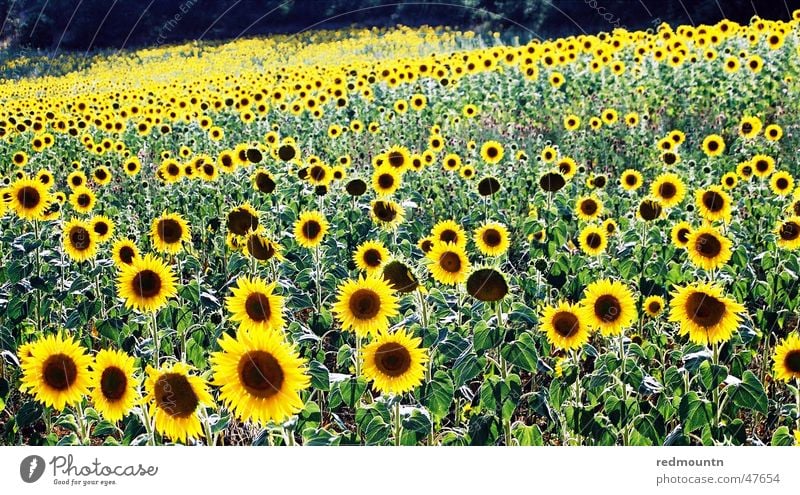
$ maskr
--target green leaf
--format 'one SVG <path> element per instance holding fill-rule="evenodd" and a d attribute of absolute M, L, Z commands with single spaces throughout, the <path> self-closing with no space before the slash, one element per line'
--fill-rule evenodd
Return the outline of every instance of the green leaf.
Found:
<path fill-rule="evenodd" d="M 533 373 L 537 372 L 538 366 L 538 355 L 533 341 L 529 333 L 523 333 L 518 339 L 505 346 L 501 350 L 501 355 L 510 363 L 520 368 Z"/>
<path fill-rule="evenodd" d="M 790 446 L 794 445 L 794 439 L 787 426 L 781 426 L 774 432 L 771 441 L 771 446 Z"/>
<path fill-rule="evenodd" d="M 415 432 L 423 435 L 427 435 L 431 433 L 432 423 L 428 411 L 423 408 L 405 406 L 401 406 L 400 412 L 402 420 L 402 426 L 405 430 Z"/>
<path fill-rule="evenodd" d="M 739 407 L 745 409 L 754 410 L 766 414 L 768 410 L 768 398 L 761 383 L 755 374 L 751 371 L 745 369 L 741 382 L 731 384 L 727 388 L 732 397 L 733 403 Z"/>
<path fill-rule="evenodd" d="M 325 391 L 330 390 L 330 382 L 329 371 L 323 364 L 313 359 L 309 364 L 309 372 L 311 376 L 311 384 L 314 389 Z"/>
<path fill-rule="evenodd" d="M 434 417 L 440 419 L 446 417 L 449 412 L 454 397 L 455 389 L 453 382 L 449 375 L 444 370 L 438 370 L 435 373 L 431 382 L 424 387 L 422 402 L 429 410 Z"/>
<path fill-rule="evenodd" d="M 504 332 L 489 326 L 486 322 L 482 321 L 474 327 L 474 348 L 477 353 L 498 346 L 502 341 Z"/>
<path fill-rule="evenodd" d="M 475 353 L 467 351 L 462 354 L 455 362 L 453 367 L 454 381 L 455 386 L 459 387 L 463 385 L 480 374 L 483 369 Z"/>
<path fill-rule="evenodd" d="M 538 426 L 534 424 L 529 426 L 519 423 L 512 429 L 512 434 L 516 439 L 520 446 L 543 446 L 544 442 L 541 431 Z"/>
<path fill-rule="evenodd" d="M 702 383 L 706 390 L 712 390 L 718 387 L 722 383 L 724 382 L 728 375 L 728 371 L 727 367 L 713 364 L 709 361 L 703 361 L 698 368 L 698 373 Z"/>
<path fill-rule="evenodd" d="M 43 409 L 37 402 L 30 401 L 21 406 L 16 415 L 16 423 L 19 428 L 23 428 L 31 425 L 42 417 Z"/>
<path fill-rule="evenodd" d="M 712 404 L 707 400 L 699 398 L 696 392 L 691 391 L 682 397 L 679 407 L 679 415 L 684 425 L 684 432 L 690 433 L 706 425 L 712 424 L 714 421 Z"/>

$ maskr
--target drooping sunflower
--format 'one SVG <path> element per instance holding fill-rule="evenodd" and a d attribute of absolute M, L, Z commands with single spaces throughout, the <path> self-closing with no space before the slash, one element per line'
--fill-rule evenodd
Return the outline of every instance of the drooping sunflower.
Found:
<path fill-rule="evenodd" d="M 681 221 L 673 226 L 671 230 L 671 239 L 674 245 L 680 248 L 684 248 L 688 245 L 689 241 L 689 236 L 692 232 L 692 227 L 690 223 L 685 221 Z"/>
<path fill-rule="evenodd" d="M 628 191 L 632 191 L 637 190 L 641 186 L 643 182 L 643 178 L 642 173 L 638 171 L 633 169 L 626 169 L 622 174 L 620 178 L 620 184 L 624 190 Z"/>
<path fill-rule="evenodd" d="M 96 203 L 96 195 L 92 190 L 85 186 L 80 186 L 73 189 L 73 191 L 69 198 L 70 203 L 77 212 L 85 214 L 90 212 L 94 207 Z"/>
<path fill-rule="evenodd" d="M 234 295 L 226 297 L 226 306 L 231 315 L 231 320 L 239 323 L 241 330 L 263 332 L 273 331 L 278 332 L 283 329 L 285 322 L 283 316 L 284 297 L 275 294 L 276 282 L 269 284 L 261 278 L 244 276 L 237 279 L 237 286 L 231 290 Z"/>
<path fill-rule="evenodd" d="M 371 201 L 370 215 L 373 221 L 386 230 L 394 230 L 399 224 L 403 222 L 405 215 L 405 210 L 400 204 L 390 200 L 376 200 Z"/>
<path fill-rule="evenodd" d="M 153 221 L 151 227 L 151 238 L 156 250 L 162 253 L 175 254 L 181 251 L 183 242 L 190 242 L 191 238 L 190 229 L 188 223 L 182 216 L 176 213 L 164 213 Z"/>
<path fill-rule="evenodd" d="M 584 315 L 587 325 L 592 329 L 599 330 L 604 336 L 611 336 L 618 335 L 637 318 L 636 305 L 631 290 L 619 281 L 604 279 L 589 284 L 586 288 L 581 305 L 584 309 Z"/>
<path fill-rule="evenodd" d="M 259 229 L 246 236 L 243 245 L 243 252 L 261 262 L 266 262 L 274 257 L 280 260 L 284 259 L 281 253 L 281 247 L 263 234 L 263 230 Z"/>
<path fill-rule="evenodd" d="M 579 349 L 588 341 L 589 335 L 588 327 L 583 319 L 583 312 L 579 305 L 562 301 L 556 306 L 545 306 L 542 312 L 541 325 L 541 330 L 545 332 L 548 340 L 555 348 L 566 350 Z"/>
<path fill-rule="evenodd" d="M 491 164 L 495 164 L 501 161 L 504 155 L 504 148 L 498 141 L 487 141 L 481 146 L 480 155 L 484 162 Z"/>
<path fill-rule="evenodd" d="M 310 211 L 301 213 L 294 225 L 294 236 L 299 245 L 306 248 L 313 248 L 319 245 L 322 241 L 329 228 L 329 224 L 325 217 L 318 211 Z"/>
<path fill-rule="evenodd" d="M 29 357 L 22 360 L 22 374 L 20 389 L 33 395 L 36 400 L 59 411 L 63 410 L 65 406 L 78 404 L 89 391 L 90 381 L 89 367 L 91 360 L 85 349 L 71 337 L 65 337 L 60 334 L 40 338 L 28 348 Z"/>
<path fill-rule="evenodd" d="M 46 187 L 39 181 L 35 179 L 23 178 L 15 181 L 9 186 L 8 191 L 10 198 L 10 206 L 21 219 L 35 220 L 40 219 L 44 214 L 51 201 L 51 198 Z"/>
<path fill-rule="evenodd" d="M 93 258 L 97 252 L 97 242 L 96 237 L 90 225 L 78 219 L 73 218 L 64 225 L 62 237 L 62 243 L 64 250 L 69 257 L 75 261 L 81 262 Z"/>
<path fill-rule="evenodd" d="M 389 252 L 383 243 L 379 241 L 366 241 L 359 245 L 353 255 L 353 259 L 356 265 L 360 270 L 364 270 L 369 276 L 379 270 L 387 261 L 389 257 Z"/>
<path fill-rule="evenodd" d="M 702 149 L 705 154 L 710 157 L 715 157 L 721 155 L 725 150 L 725 143 L 722 137 L 716 134 L 712 134 L 703 139 L 702 145 Z"/>
<path fill-rule="evenodd" d="M 660 175 L 651 185 L 651 195 L 660 201 L 661 205 L 665 208 L 670 208 L 679 204 L 684 198 L 686 190 L 685 185 L 678 175 L 671 173 L 666 173 Z"/>
<path fill-rule="evenodd" d="M 92 384 L 91 397 L 96 410 L 109 421 L 115 423 L 123 419 L 133 407 L 137 397 L 137 385 L 134 375 L 134 358 L 123 352 L 118 350 L 103 349 L 97 353 L 92 367 L 91 378 Z"/>
<path fill-rule="evenodd" d="M 397 259 L 394 259 L 384 264 L 379 276 L 383 278 L 394 291 L 401 293 L 409 293 L 418 289 L 424 292 L 424 288 L 420 284 L 418 278 L 412 269 L 405 263 Z"/>
<path fill-rule="evenodd" d="M 352 330 L 359 336 L 374 335 L 389 328 L 389 318 L 398 315 L 398 300 L 386 279 L 378 276 L 361 277 L 356 280 L 347 280 L 337 288 L 337 299 L 333 306 L 333 312 L 344 330 Z"/>
<path fill-rule="evenodd" d="M 691 342 L 703 345 L 715 344 L 729 340 L 733 332 L 738 326 L 744 307 L 740 304 L 724 295 L 721 287 L 716 285 L 703 282 L 699 282 L 676 288 L 671 301 L 669 320 L 680 324 L 679 335 L 688 335 Z"/>
<path fill-rule="evenodd" d="M 429 262 L 428 266 L 434 279 L 438 282 L 448 285 L 456 285 L 465 281 L 468 275 L 471 266 L 464 247 L 458 245 L 450 242 L 436 242 L 430 251 L 425 255 Z"/>
<path fill-rule="evenodd" d="M 431 230 L 431 236 L 434 241 L 442 242 L 446 243 L 450 242 L 462 247 L 466 246 L 467 236 L 463 228 L 459 224 L 452 220 L 445 220 L 437 223 Z"/>
<path fill-rule="evenodd" d="M 270 422 L 281 423 L 302 410 L 304 405 L 300 392 L 310 386 L 310 378 L 307 373 L 306 362 L 293 347 L 285 342 L 280 334 L 273 332 L 258 332 L 238 331 L 236 339 L 225 333 L 218 342 L 222 351 L 213 353 L 210 359 L 213 373 L 213 385 L 221 387 L 220 398 L 239 420 L 253 423 L 263 426 Z"/>
<path fill-rule="evenodd" d="M 577 199 L 575 206 L 575 212 L 579 218 L 585 221 L 591 221 L 600 217 L 603 212 L 603 205 L 602 201 L 595 197 L 591 196 L 582 196 Z"/>
<path fill-rule="evenodd" d="M 777 236 L 777 245 L 785 249 L 794 250 L 800 248 L 800 216 L 791 216 L 783 221 L 776 227 L 775 232 Z"/>
<path fill-rule="evenodd" d="M 485 255 L 490 256 L 499 256 L 503 254 L 508 250 L 510 243 L 508 229 L 502 224 L 495 222 L 488 222 L 477 228 L 474 234 L 474 241 L 479 251 Z"/>
<path fill-rule="evenodd" d="M 472 272 L 468 278 L 466 284 L 467 292 L 473 297 L 481 301 L 490 302 L 498 301 L 505 297 L 509 291 L 509 287 L 505 275 L 501 272 L 492 268 L 481 268 Z"/>
<path fill-rule="evenodd" d="M 124 298 L 126 307 L 130 307 L 142 312 L 155 312 L 166 304 L 168 298 L 173 297 L 177 292 L 175 285 L 175 276 L 172 270 L 160 259 L 148 253 L 145 257 L 138 257 L 133 259 L 131 264 L 120 265 L 120 271 L 117 282 L 117 291 L 120 297 Z"/>
<path fill-rule="evenodd" d="M 401 394 L 412 390 L 421 384 L 425 374 L 425 366 L 429 359 L 428 350 L 421 347 L 421 341 L 420 337 L 414 337 L 401 328 L 393 333 L 382 331 L 377 334 L 376 338 L 362 349 L 363 367 L 362 373 L 366 379 L 373 382 L 373 388 L 382 394 Z"/>
<path fill-rule="evenodd" d="M 693 265 L 697 266 L 706 270 L 713 270 L 723 265 L 729 261 L 732 255 L 731 248 L 731 241 L 712 226 L 703 226 L 699 228 L 694 229 L 688 234 L 686 247 L 689 258 Z"/>
<path fill-rule="evenodd" d="M 663 310 L 665 306 L 665 302 L 662 296 L 655 295 L 651 295 L 646 298 L 643 302 L 643 308 L 646 313 L 651 317 L 655 317 L 659 315 Z"/>
<path fill-rule="evenodd" d="M 134 259 L 139 258 L 139 251 L 135 243 L 128 239 L 119 239 L 114 244 L 112 248 L 112 256 L 116 266 L 121 267 L 125 265 L 131 265 Z"/>
<path fill-rule="evenodd" d="M 581 232 L 579 238 L 579 244 L 584 253 L 591 256 L 597 256 L 604 252 L 607 246 L 607 235 L 604 229 L 593 225 L 587 225 Z"/>
<path fill-rule="evenodd" d="M 115 227 L 114 221 L 105 216 L 101 215 L 92 218 L 89 222 L 89 226 L 96 236 L 97 243 L 104 243 L 113 236 Z"/>
<path fill-rule="evenodd" d="M 146 395 L 143 400 L 150 406 L 150 415 L 154 418 L 156 430 L 174 441 L 188 442 L 189 440 L 204 436 L 203 430 L 199 417 L 199 412 L 202 407 L 213 405 L 213 399 L 209 393 L 205 381 L 200 377 L 190 374 L 191 369 L 189 365 L 181 362 L 175 362 L 163 366 L 158 370 L 148 366 L 145 384 Z"/>
<path fill-rule="evenodd" d="M 776 379 L 781 381 L 788 382 L 793 379 L 800 380 L 800 336 L 796 333 L 792 333 L 775 348 L 773 372 Z"/>
<path fill-rule="evenodd" d="M 247 202 L 228 211 L 227 220 L 227 228 L 229 232 L 239 236 L 245 236 L 250 232 L 256 230 L 259 226 L 259 213 Z"/>
<path fill-rule="evenodd" d="M 397 170 L 389 165 L 382 165 L 374 170 L 372 178 L 372 187 L 379 196 L 387 196 L 392 194 L 401 186 L 401 177 Z"/>
<path fill-rule="evenodd" d="M 268 170 L 264 168 L 259 168 L 253 173 L 252 178 L 253 188 L 264 194 L 272 193 L 276 187 L 276 183 L 274 178 Z"/>
<path fill-rule="evenodd" d="M 723 190 L 720 186 L 713 185 L 705 189 L 701 189 L 696 192 L 696 205 L 702 218 L 711 222 L 717 221 L 730 222 L 731 214 L 731 199 L 727 192 Z"/>
<path fill-rule="evenodd" d="M 788 196 L 794 188 L 794 179 L 787 171 L 781 171 L 774 172 L 770 178 L 770 187 L 774 194 L 778 196 Z"/>

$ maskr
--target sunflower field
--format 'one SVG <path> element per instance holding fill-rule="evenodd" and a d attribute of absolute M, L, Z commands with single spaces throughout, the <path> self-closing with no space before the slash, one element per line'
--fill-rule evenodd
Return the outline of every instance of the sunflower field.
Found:
<path fill-rule="evenodd" d="M 800 443 L 800 175 L 795 155 L 800 147 L 800 10 L 790 22 L 755 19 L 748 25 L 669 26 L 540 41 L 435 28 L 355 29 L 164 47 L 97 55 L 79 71 L 75 59 L 18 59 L 5 63 L 0 89 L 0 445 L 791 445 Z M 48 65 L 52 75 L 23 69 Z"/>

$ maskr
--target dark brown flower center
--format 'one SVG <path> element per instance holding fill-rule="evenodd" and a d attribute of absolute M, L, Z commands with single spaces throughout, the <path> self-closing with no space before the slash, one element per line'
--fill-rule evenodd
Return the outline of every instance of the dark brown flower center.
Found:
<path fill-rule="evenodd" d="M 796 240 L 800 235 L 800 225 L 792 221 L 788 221 L 781 225 L 779 232 L 781 239 L 788 241 Z"/>
<path fill-rule="evenodd" d="M 719 239 L 714 234 L 704 233 L 699 235 L 695 241 L 695 251 L 702 256 L 706 258 L 713 258 L 720 254 L 722 250 L 722 245 Z"/>
<path fill-rule="evenodd" d="M 180 242 L 183 234 L 183 229 L 181 225 L 177 220 L 171 219 L 161 219 L 157 225 L 157 231 L 159 236 L 162 241 L 168 244 L 174 244 Z"/>
<path fill-rule="evenodd" d="M 593 232 L 586 235 L 586 245 L 592 249 L 599 249 L 602 244 L 602 237 L 598 234 Z"/>
<path fill-rule="evenodd" d="M 451 252 L 445 252 L 440 256 L 439 263 L 440 267 L 444 270 L 450 273 L 455 273 L 459 272 L 462 266 L 462 262 L 460 257 L 457 253 Z"/>
<path fill-rule="evenodd" d="M 382 374 L 392 377 L 396 377 L 401 376 L 409 370 L 411 366 L 411 356 L 408 350 L 402 345 L 398 343 L 384 343 L 376 350 L 375 357 L 375 365 Z"/>
<path fill-rule="evenodd" d="M 376 249 L 370 248 L 365 251 L 363 255 L 363 260 L 367 266 L 374 267 L 379 266 L 382 260 L 381 257 L 381 253 Z"/>
<path fill-rule="evenodd" d="M 710 140 L 707 146 L 709 151 L 716 151 L 718 148 L 719 150 L 719 143 L 715 140 Z"/>
<path fill-rule="evenodd" d="M 478 191 L 480 195 L 485 196 L 489 196 L 499 191 L 500 187 L 500 184 L 498 180 L 492 177 L 488 177 L 481 180 L 478 185 Z"/>
<path fill-rule="evenodd" d="M 595 200 L 587 199 L 581 202 L 580 207 L 581 212 L 585 215 L 590 216 L 594 215 L 598 210 L 599 207 Z"/>
<path fill-rule="evenodd" d="M 393 175 L 389 174 L 381 174 L 378 178 L 378 183 L 381 189 L 389 189 L 395 184 L 395 180 Z"/>
<path fill-rule="evenodd" d="M 249 295 L 248 296 L 245 302 L 245 310 L 249 318 L 254 321 L 259 322 L 265 321 L 269 319 L 271 314 L 270 302 L 268 296 L 264 294 L 255 292 Z"/>
<path fill-rule="evenodd" d="M 410 292 L 417 288 L 418 282 L 409 267 L 398 261 L 393 261 L 383 266 L 383 278 L 388 282 L 392 289 L 402 293 Z"/>
<path fill-rule="evenodd" d="M 542 189 L 547 192 L 555 192 L 563 188 L 566 183 L 564 177 L 560 174 L 551 172 L 544 175 L 540 178 L 539 184 Z"/>
<path fill-rule="evenodd" d="M 265 261 L 270 259 L 275 254 L 275 250 L 270 242 L 264 239 L 260 238 L 260 236 L 253 234 L 248 237 L 246 245 L 250 255 L 259 260 Z"/>
<path fill-rule="evenodd" d="M 90 234 L 84 227 L 78 226 L 73 226 L 70 230 L 68 235 L 69 237 L 70 245 L 75 249 L 79 251 L 83 251 L 89 248 L 91 244 L 91 239 Z"/>
<path fill-rule="evenodd" d="M 658 194 L 663 198 L 668 200 L 673 198 L 677 193 L 677 188 L 675 184 L 671 182 L 665 182 L 660 185 L 658 190 Z"/>
<path fill-rule="evenodd" d="M 756 170 L 763 173 L 770 169 L 770 165 L 768 161 L 763 159 L 760 159 L 756 161 L 755 166 Z"/>
<path fill-rule="evenodd" d="M 318 181 L 324 181 L 326 174 L 325 168 L 319 165 L 314 165 L 316 166 L 311 167 L 309 171 L 309 175 L 313 180 Z"/>
<path fill-rule="evenodd" d="M 397 216 L 397 211 L 391 204 L 387 202 L 380 201 L 375 203 L 373 207 L 373 212 L 378 219 L 384 222 L 390 222 L 394 220 Z"/>
<path fill-rule="evenodd" d="M 656 301 L 652 301 L 648 304 L 648 308 L 651 313 L 658 313 L 661 309 L 661 304 Z"/>
<path fill-rule="evenodd" d="M 401 152 L 395 151 L 391 151 L 388 156 L 388 162 L 392 167 L 399 168 L 403 166 L 405 162 L 405 158 Z"/>
<path fill-rule="evenodd" d="M 597 317 L 603 321 L 608 323 L 613 322 L 620 318 L 622 311 L 621 305 L 618 299 L 611 295 L 606 294 L 597 298 L 594 304 L 594 312 Z"/>
<path fill-rule="evenodd" d="M 503 275 L 498 271 L 491 269 L 479 269 L 472 273 L 468 279 L 466 285 L 468 293 L 474 297 L 482 301 L 496 301 L 502 299 L 509 291 L 508 285 Z"/>
<path fill-rule="evenodd" d="M 633 174 L 629 174 L 625 176 L 625 183 L 629 186 L 633 186 L 637 184 L 637 177 Z"/>
<path fill-rule="evenodd" d="M 101 376 L 100 385 L 101 392 L 106 399 L 112 402 L 116 401 L 123 397 L 127 388 L 128 380 L 127 375 L 119 368 L 114 366 L 110 366 L 104 370 Z"/>
<path fill-rule="evenodd" d="M 705 207 L 711 212 L 715 213 L 721 211 L 724 207 L 725 202 L 723 197 L 718 193 L 714 191 L 705 191 L 702 196 L 702 202 Z"/>
<path fill-rule="evenodd" d="M 485 244 L 490 247 L 496 247 L 500 245 L 502 241 L 502 237 L 499 231 L 495 229 L 488 229 L 483 232 L 482 239 Z"/>
<path fill-rule="evenodd" d="M 139 297 L 146 298 L 150 298 L 159 294 L 162 286 L 162 280 L 158 273 L 148 269 L 144 269 L 135 275 L 131 283 L 132 289 Z"/>
<path fill-rule="evenodd" d="M 556 333 L 565 338 L 571 337 L 577 334 L 580 328 L 579 321 L 576 315 L 571 312 L 561 311 L 555 314 L 552 319 L 552 324 Z"/>
<path fill-rule="evenodd" d="M 725 315 L 726 309 L 725 303 L 708 294 L 701 292 L 694 292 L 686 299 L 685 308 L 688 318 L 697 325 L 704 327 L 710 327 L 719 323 Z"/>
<path fill-rule="evenodd" d="M 309 240 L 314 240 L 318 237 L 321 232 L 322 228 L 319 222 L 315 220 L 307 220 L 303 225 L 302 231 L 304 236 Z"/>
<path fill-rule="evenodd" d="M 199 399 L 196 393 L 186 377 L 179 373 L 165 373 L 159 377 L 154 386 L 154 393 L 157 406 L 170 416 L 174 418 L 186 418 L 193 414 L 199 404 Z"/>
<path fill-rule="evenodd" d="M 244 236 L 251 230 L 255 230 L 259 224 L 259 218 L 244 208 L 238 208 L 231 211 L 228 215 L 228 219 L 227 226 L 229 231 L 237 235 Z"/>
<path fill-rule="evenodd" d="M 288 161 L 294 158 L 296 154 L 295 148 L 289 145 L 284 145 L 279 148 L 278 153 L 279 158 L 284 161 Z"/>
<path fill-rule="evenodd" d="M 688 237 L 690 233 L 690 230 L 686 228 L 683 228 L 679 229 L 676 235 L 677 239 L 682 243 L 684 243 L 684 244 L 688 242 Z"/>
<path fill-rule="evenodd" d="M 106 222 L 102 221 L 99 221 L 94 224 L 94 232 L 101 236 L 104 236 L 108 234 L 110 226 Z"/>
<path fill-rule="evenodd" d="M 35 187 L 26 186 L 19 189 L 17 193 L 17 199 L 24 209 L 31 209 L 35 208 L 40 204 L 41 200 L 41 196 L 39 192 Z"/>
<path fill-rule="evenodd" d="M 352 314 L 359 320 L 368 320 L 373 318 L 380 312 L 381 304 L 381 298 L 376 292 L 370 289 L 362 288 L 353 293 L 349 299 L 349 308 Z"/>
<path fill-rule="evenodd" d="M 490 158 L 494 158 L 498 156 L 499 152 L 497 148 L 493 147 L 488 147 L 486 151 L 487 156 Z"/>
<path fill-rule="evenodd" d="M 91 203 L 91 198 L 88 194 L 84 193 L 82 193 L 78 195 L 77 202 L 80 207 L 85 208 L 89 207 Z"/>
<path fill-rule="evenodd" d="M 64 354 L 55 354 L 47 358 L 43 365 L 43 380 L 49 387 L 59 391 L 63 391 L 69 388 L 77 379 L 78 372 L 77 367 L 72 358 Z"/>
<path fill-rule="evenodd" d="M 118 254 L 121 261 L 126 264 L 131 264 L 135 255 L 134 249 L 129 246 L 122 246 L 119 251 Z"/>
<path fill-rule="evenodd" d="M 788 352 L 784 359 L 784 365 L 787 369 L 793 373 L 800 373 L 800 350 L 795 349 Z"/>
<path fill-rule="evenodd" d="M 251 351 L 241 357 L 238 367 L 239 376 L 241 383 L 250 394 L 263 399 L 271 397 L 279 393 L 284 381 L 284 373 L 280 364 L 274 356 L 265 351 Z"/>
<path fill-rule="evenodd" d="M 645 200 L 640 203 L 639 209 L 639 213 L 642 218 L 646 221 L 650 221 L 656 219 L 661 215 L 662 209 L 661 205 L 658 202 L 650 200 Z"/>
<path fill-rule="evenodd" d="M 788 180 L 783 177 L 781 177 L 776 180 L 776 186 L 779 190 L 783 190 L 788 188 L 789 184 Z"/>
<path fill-rule="evenodd" d="M 439 237 L 441 241 L 446 243 L 450 242 L 455 243 L 458 241 L 458 233 L 454 230 L 450 229 L 446 229 L 441 232 Z"/>

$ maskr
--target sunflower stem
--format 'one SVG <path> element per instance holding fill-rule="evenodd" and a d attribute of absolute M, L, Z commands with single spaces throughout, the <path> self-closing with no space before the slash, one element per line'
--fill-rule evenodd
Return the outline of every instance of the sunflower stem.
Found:
<path fill-rule="evenodd" d="M 322 292 L 320 282 L 320 247 L 318 243 L 314 250 L 314 261 L 315 281 L 316 299 L 316 303 L 315 324 L 319 319 L 321 315 L 322 299 Z"/>
<path fill-rule="evenodd" d="M 581 445 L 582 441 L 579 422 L 580 415 L 578 410 L 581 406 L 580 372 L 579 352 L 574 350 L 573 349 L 572 353 L 576 366 L 575 393 L 575 425 L 576 445 Z"/>
<path fill-rule="evenodd" d="M 362 343 L 362 339 L 360 335 L 356 332 L 355 334 L 356 350 L 354 358 L 355 372 L 356 379 L 358 379 L 361 375 L 362 358 L 361 355 Z"/>
<path fill-rule="evenodd" d="M 88 437 L 88 431 L 85 423 L 84 422 L 84 417 L 83 402 L 81 398 L 76 407 L 75 418 L 77 423 L 78 429 L 77 433 L 79 441 L 81 445 L 85 445 L 86 441 Z"/>
<path fill-rule="evenodd" d="M 160 344 L 158 334 L 157 311 L 151 312 L 152 334 L 154 350 L 155 366 L 157 368 L 160 362 Z"/>
<path fill-rule="evenodd" d="M 796 387 L 795 389 L 796 411 L 796 420 L 795 422 L 797 430 L 800 430 L 800 379 L 795 378 L 795 383 Z"/>
<path fill-rule="evenodd" d="M 402 424 L 400 410 L 400 397 L 397 397 L 397 401 L 394 406 L 394 436 L 395 446 L 400 446 L 402 438 Z"/>
<path fill-rule="evenodd" d="M 714 385 L 712 392 L 713 402 L 715 406 L 716 422 L 713 426 L 715 432 L 717 432 L 719 428 L 719 425 L 722 413 L 720 406 L 719 387 Z M 719 363 L 719 346 L 717 342 L 712 343 L 712 362 L 716 367 Z"/>

